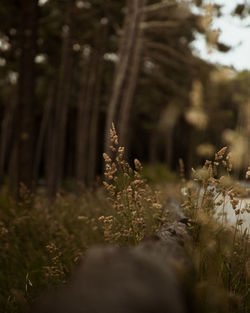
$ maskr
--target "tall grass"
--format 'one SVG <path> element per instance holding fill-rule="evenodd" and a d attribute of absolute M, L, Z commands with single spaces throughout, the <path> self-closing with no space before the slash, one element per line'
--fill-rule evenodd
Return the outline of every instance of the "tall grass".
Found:
<path fill-rule="evenodd" d="M 93 195 L 87 194 L 81 197 L 78 197 L 72 194 L 68 194 L 63 197 L 58 196 L 53 207 L 49 207 L 45 198 L 38 196 L 28 205 L 24 203 L 18 204 L 10 201 L 5 193 L 1 192 L 0 203 L 1 208 L 0 215 L 0 238 L 1 242 L 0 249 L 0 312 L 20 312 L 20 308 L 24 308 L 35 297 L 44 290 L 51 288 L 57 284 L 64 283 L 68 275 L 79 259 L 85 252 L 88 246 L 95 243 L 103 243 L 104 240 L 101 227 L 97 222 L 100 213 L 108 209 L 108 204 L 106 204 L 102 191 L 98 191 Z"/>
<path fill-rule="evenodd" d="M 141 173 L 142 166 L 139 160 L 134 159 L 134 168 L 133 170 L 124 158 L 124 147 L 119 147 L 118 139 L 114 125 L 113 123 L 110 133 L 112 157 L 104 153 L 105 167 L 105 173 L 106 181 L 104 181 L 104 185 L 110 197 L 108 197 L 113 209 L 113 214 L 108 216 L 102 216 L 98 219 L 103 222 L 104 234 L 106 241 L 113 243 L 126 244 L 136 244 L 146 236 L 157 231 L 166 218 L 165 214 L 159 201 L 159 194 L 150 187 L 142 177 Z"/>
<path fill-rule="evenodd" d="M 42 193 L 33 195 L 23 188 L 25 200 L 21 203 L 16 203 L 9 198 L 7 192 L 2 190 L 0 195 L 0 312 L 12 313 L 26 311 L 29 305 L 39 294 L 60 284 L 64 284 L 75 265 L 83 258 L 88 247 L 94 244 L 112 243 L 118 245 L 133 245 L 138 243 L 143 237 L 155 233 L 168 218 L 162 207 L 162 199 L 168 197 L 168 187 L 162 185 L 161 189 L 162 195 L 145 181 L 141 174 L 142 166 L 136 159 L 132 168 L 124 159 L 124 148 L 119 146 L 118 138 L 113 125 L 110 133 L 111 141 L 111 155 L 104 154 L 105 165 L 105 175 L 104 186 L 81 194 L 65 193 L 59 194 L 52 206 Z M 226 149 L 222 149 L 215 156 L 214 161 L 207 161 L 201 169 L 193 171 L 193 180 L 182 182 L 181 186 L 186 191 L 183 197 L 180 192 L 178 197 L 183 199 L 182 207 L 189 219 L 189 229 L 194 241 L 188 251 L 194 264 L 193 289 L 193 298 L 197 312 L 249 312 L 250 268 L 250 250 L 249 235 L 242 227 L 242 217 L 249 212 L 250 207 L 241 207 L 241 198 L 246 190 L 234 183 L 230 176 L 231 167 L 230 158 L 225 155 Z M 238 219 L 235 227 L 228 226 L 223 210 L 220 215 L 216 214 L 218 207 L 222 207 L 226 197 L 230 197 L 231 205 Z M 179 189 L 179 185 L 175 184 L 175 193 Z M 172 185 L 169 193 L 173 193 Z"/>
<path fill-rule="evenodd" d="M 23 203 L 17 203 L 8 198 L 8 193 L 2 190 L 0 196 L 0 312 L 16 312 L 25 311 L 30 303 L 42 292 L 64 283 L 74 267 L 82 258 L 90 245 L 110 243 L 121 245 L 135 245 L 145 236 L 152 234 L 157 231 L 165 219 L 162 213 L 162 207 L 158 199 L 158 193 L 149 186 L 142 177 L 140 173 L 142 167 L 139 161 L 135 160 L 134 169 L 123 159 L 124 147 L 119 147 L 116 132 L 113 125 L 111 132 L 112 156 L 104 155 L 106 166 L 104 188 L 100 186 L 97 190 L 90 190 L 82 194 L 66 193 L 58 194 L 52 206 L 43 194 L 32 195 L 22 186 Z"/>
<path fill-rule="evenodd" d="M 196 170 L 192 169 L 193 175 L 193 179 L 185 183 L 185 193 L 182 206 L 184 211 L 190 219 L 190 228 L 194 243 L 191 252 L 196 274 L 195 283 L 195 292 L 197 309 L 203 312 L 249 312 L 250 308 L 250 247 L 249 228 L 242 228 L 243 220 L 250 212 L 250 202 L 244 202 L 243 200 L 248 194 L 249 190 L 234 181 L 230 175 L 232 170 L 232 166 L 229 155 L 226 155 L 226 147 L 216 153 L 213 161 L 207 160 L 202 168 Z M 232 210 L 236 217 L 235 225 L 229 225 L 227 221 L 227 216 L 228 210 Z M 245 177 L 249 178 L 249 167 Z M 230 206 L 226 203 L 229 199 Z"/>

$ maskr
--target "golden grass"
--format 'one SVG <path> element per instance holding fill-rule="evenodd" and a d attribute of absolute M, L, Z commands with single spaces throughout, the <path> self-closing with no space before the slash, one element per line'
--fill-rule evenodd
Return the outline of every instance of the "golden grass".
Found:
<path fill-rule="evenodd" d="M 194 272 L 191 291 L 197 312 L 249 313 L 250 303 L 249 297 L 250 283 L 250 251 L 249 234 L 242 229 L 242 217 L 249 213 L 249 207 L 241 207 L 241 198 L 246 190 L 234 182 L 230 175 L 232 168 L 230 157 L 226 155 L 226 147 L 216 153 L 213 161 L 206 161 L 203 167 L 193 171 L 193 179 L 185 182 L 183 164 L 180 160 L 181 170 L 181 184 L 161 185 L 161 193 L 146 183 L 141 174 L 142 167 L 139 161 L 135 159 L 133 168 L 124 160 L 124 148 L 119 146 L 118 138 L 114 126 L 111 128 L 111 155 L 104 154 L 105 165 L 105 177 L 104 186 L 81 194 L 68 193 L 58 194 L 55 204 L 51 205 L 43 194 L 31 195 L 23 186 L 24 199 L 22 203 L 13 202 L 3 189 L 0 194 L 0 312 L 11 313 L 25 311 L 30 303 L 42 292 L 65 282 L 74 267 L 83 257 L 89 246 L 96 244 L 135 245 L 145 236 L 155 233 L 167 218 L 167 210 L 162 210 L 162 205 L 170 195 L 182 200 L 182 207 L 189 219 L 189 227 L 193 240 L 193 244 L 188 252 L 194 265 Z M 238 220 L 234 227 L 228 226 L 223 210 L 220 216 L 216 213 L 218 207 L 222 207 L 227 196 Z M 249 167 L 245 176 L 249 179 Z M 185 190 L 185 196 L 181 194 L 180 189 Z"/>

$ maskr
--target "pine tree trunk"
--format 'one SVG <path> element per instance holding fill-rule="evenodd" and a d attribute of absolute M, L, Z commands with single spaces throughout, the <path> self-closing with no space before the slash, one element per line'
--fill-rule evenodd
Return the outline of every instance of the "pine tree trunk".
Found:
<path fill-rule="evenodd" d="M 118 124 L 118 128 L 120 139 L 121 145 L 127 147 L 127 151 L 128 149 L 129 143 L 127 142 L 128 138 L 129 118 L 133 101 L 136 85 L 140 63 L 142 47 L 142 30 L 140 26 L 143 21 L 143 15 L 142 10 L 144 6 L 145 0 L 141 0 L 134 4 L 133 25 L 132 32 L 131 34 L 133 45 L 130 52 L 129 65 L 127 72 L 127 76 L 126 85 L 123 91 L 123 95 L 122 100 L 120 106 L 120 111 Z"/>
<path fill-rule="evenodd" d="M 20 0 L 21 12 L 20 45 L 21 49 L 20 56 L 20 64 L 18 84 L 18 98 L 14 120 L 14 124 L 16 127 L 14 132 L 15 142 L 13 149 L 13 162 L 12 164 L 16 170 L 15 181 L 11 181 L 12 191 L 16 196 L 20 196 L 19 191 L 20 183 L 24 184 L 27 188 L 32 189 L 32 174 L 33 152 L 33 148 L 34 140 L 33 136 L 34 132 L 34 107 L 35 103 L 34 99 L 35 83 L 35 69 L 34 60 L 36 53 L 37 26 L 38 10 L 37 0 Z"/>
<path fill-rule="evenodd" d="M 106 42 L 106 26 L 101 24 L 97 27 L 96 34 L 96 41 L 90 55 L 89 60 L 84 62 L 83 67 L 81 92 L 79 97 L 78 110 L 77 144 L 76 173 L 77 182 L 83 185 L 89 185 L 93 183 L 96 172 L 96 164 L 98 125 L 101 77 L 104 49 Z"/>
<path fill-rule="evenodd" d="M 59 71 L 59 75 L 55 108 L 55 114 L 53 124 L 53 131 L 48 159 L 49 166 L 47 166 L 48 172 L 48 195 L 50 198 L 54 198 L 62 180 L 64 167 L 65 142 L 67 121 L 67 117 L 69 101 L 72 72 L 72 61 L 73 57 L 72 40 L 72 13 L 74 6 L 74 0 L 70 0 L 68 3 L 66 15 L 66 24 L 64 37 L 63 41 L 61 63 Z"/>
<path fill-rule="evenodd" d="M 86 185 L 87 179 L 88 154 L 89 144 L 89 127 L 91 111 L 93 92 L 93 86 L 95 79 L 95 61 L 93 55 L 93 51 L 91 51 L 91 55 L 87 61 L 83 63 L 82 74 L 82 82 L 81 87 L 82 91 L 80 92 L 78 104 L 78 109 L 77 132 L 77 141 L 76 145 L 77 149 L 76 162 L 76 178 L 78 184 Z"/>
<path fill-rule="evenodd" d="M 2 121 L 1 128 L 1 132 L 0 153 L 0 184 L 4 183 L 3 182 L 5 171 L 5 167 L 7 162 L 8 162 L 7 158 L 7 154 L 10 148 L 11 138 L 13 134 L 12 135 L 13 125 L 13 118 L 16 106 L 16 102 L 11 102 L 10 104 L 6 106 L 4 114 L 4 117 Z"/>
<path fill-rule="evenodd" d="M 55 82 L 53 82 L 48 94 L 44 108 L 44 110 L 40 128 L 37 141 L 35 154 L 34 159 L 34 165 L 33 172 L 34 182 L 37 183 L 39 176 L 39 170 L 41 163 L 42 155 L 44 144 L 46 134 L 48 130 L 48 127 L 51 116 L 53 103 L 54 103 L 55 93 Z"/>
<path fill-rule="evenodd" d="M 100 98 L 102 78 L 103 66 L 103 56 L 105 49 L 107 34 L 107 29 L 106 25 L 100 25 L 100 29 L 98 29 L 99 36 L 97 33 L 96 54 L 97 61 L 96 64 L 96 78 L 93 99 L 92 112 L 91 116 L 89 132 L 89 138 L 90 142 L 89 146 L 88 165 L 88 184 L 89 186 L 93 184 L 96 175 L 97 157 L 98 133 L 98 122 L 99 114 Z"/>
<path fill-rule="evenodd" d="M 129 116 L 137 78 L 140 60 L 142 36 L 142 29 L 140 26 L 143 20 L 143 8 L 146 0 L 133 0 L 135 1 L 127 0 L 127 13 L 125 19 L 119 51 L 119 57 L 114 78 L 114 84 L 111 99 L 108 108 L 105 132 L 105 151 L 109 152 L 109 130 L 113 121 L 118 127 L 118 135 L 119 133 L 121 143 L 124 144 L 126 140 L 127 131 Z"/>
<path fill-rule="evenodd" d="M 173 127 L 171 126 L 172 127 L 168 127 L 165 134 L 166 142 L 166 154 L 165 159 L 166 157 L 166 163 L 167 165 L 169 170 L 171 170 L 172 164 L 173 146 Z"/>
<path fill-rule="evenodd" d="M 150 139 L 149 156 L 149 163 L 155 163 L 159 160 L 157 159 L 158 153 L 158 141 L 159 135 L 157 131 L 156 130 L 152 130 Z"/>

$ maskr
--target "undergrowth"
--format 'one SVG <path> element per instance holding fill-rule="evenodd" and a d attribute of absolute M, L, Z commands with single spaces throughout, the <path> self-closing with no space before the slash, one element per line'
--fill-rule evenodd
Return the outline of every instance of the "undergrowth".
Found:
<path fill-rule="evenodd" d="M 196 170 L 192 169 L 193 175 L 193 179 L 188 182 L 184 182 L 184 186 L 182 190 L 184 194 L 182 206 L 183 210 L 190 219 L 190 229 L 194 244 L 191 253 L 196 275 L 195 282 L 195 295 L 197 311 L 205 313 L 208 312 L 242 312 L 246 313 L 250 311 L 250 242 L 249 233 L 250 225 L 244 224 L 244 220 L 249 218 L 250 208 L 250 202 L 245 200 L 248 196 L 249 190 L 233 180 L 229 173 L 232 171 L 232 165 L 230 159 L 230 155 L 226 155 L 226 146 L 216 153 L 213 161 L 207 160 L 202 168 Z M 235 222 L 230 224 L 227 214 L 234 214 L 235 218 Z M 249 167 L 246 175 L 246 179 L 250 177 Z"/>
<path fill-rule="evenodd" d="M 135 160 L 134 169 L 123 159 L 124 148 L 118 146 L 118 138 L 113 125 L 110 132 L 112 156 L 104 155 L 106 166 L 104 186 L 92 191 L 85 192 L 81 195 L 72 193 L 58 194 L 52 206 L 43 194 L 32 195 L 21 185 L 23 202 L 17 203 L 9 198 L 7 192 L 2 190 L 0 196 L 0 312 L 15 312 L 26 311 L 28 306 L 39 294 L 60 284 L 64 284 L 75 265 L 83 258 L 88 247 L 95 244 L 116 244 L 121 246 L 137 244 L 143 237 L 155 233 L 165 220 L 159 200 L 158 192 L 151 188 L 142 177 L 140 173 L 142 167 L 139 161 Z"/>
<path fill-rule="evenodd" d="M 147 184 L 141 173 L 142 167 L 139 161 L 135 160 L 132 168 L 124 158 L 124 148 L 119 146 L 118 138 L 113 124 L 110 133 L 111 141 L 110 154 L 104 154 L 105 166 L 104 188 L 100 187 L 96 190 L 90 190 L 81 195 L 72 193 L 58 194 L 52 206 L 43 194 L 32 195 L 27 192 L 22 203 L 15 202 L 9 198 L 7 192 L 2 189 L 0 198 L 0 312 L 12 313 L 17 312 L 25 312 L 32 301 L 43 292 L 65 283 L 74 266 L 82 259 L 89 246 L 96 244 L 136 245 L 144 237 L 155 233 L 167 219 L 166 210 L 162 209 L 159 191 Z M 183 210 L 189 218 L 189 227 L 194 243 L 189 252 L 194 265 L 193 294 L 197 312 L 249 313 L 250 273 L 250 250 L 249 233 L 242 228 L 244 215 L 249 214 L 249 205 L 243 206 L 242 197 L 246 197 L 246 190 L 234 182 L 230 177 L 231 165 L 229 157 L 225 155 L 225 148 L 216 153 L 214 161 L 207 161 L 201 169 L 193 171 L 193 179 L 187 182 L 183 179 L 181 185 L 184 196 L 178 195 L 183 200 L 182 205 Z M 235 227 L 229 227 L 225 213 L 225 207 L 228 200 L 237 217 Z M 160 189 L 164 199 L 168 197 L 168 190 L 165 185 Z M 246 179 L 250 176 L 248 168 Z M 175 191 L 180 187 L 176 184 Z M 173 185 L 170 194 L 172 195 Z"/>

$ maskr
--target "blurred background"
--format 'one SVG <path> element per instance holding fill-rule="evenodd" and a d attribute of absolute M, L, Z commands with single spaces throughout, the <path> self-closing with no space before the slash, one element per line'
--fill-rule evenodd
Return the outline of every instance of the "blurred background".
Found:
<path fill-rule="evenodd" d="M 2 0 L 0 8 L 0 184 L 9 187 L 13 195 L 19 195 L 20 184 L 34 191 L 38 185 L 46 188 L 48 196 L 53 198 L 61 187 L 75 188 L 79 186 L 89 187 L 96 185 L 103 172 L 102 152 L 109 152 L 109 129 L 114 121 L 119 137 L 120 144 L 126 148 L 126 155 L 129 160 L 136 158 L 141 159 L 148 176 L 157 179 L 174 180 L 178 172 L 179 158 L 183 160 L 188 177 L 190 168 L 213 156 L 214 152 L 224 146 L 229 146 L 236 178 L 242 178 L 249 164 L 250 140 L 250 72 L 244 64 L 244 55 L 231 53 L 236 49 L 220 38 L 219 21 L 225 21 L 225 14 L 243 23 L 246 30 L 250 7 L 248 1 L 231 3 L 230 10 L 226 10 L 223 1 L 179 0 L 160 1 L 142 0 L 91 0 Z M 223 57 L 231 54 L 231 59 L 223 64 Z M 237 34 L 230 33 L 229 37 L 236 38 Z M 234 58 L 238 63 L 234 67 Z M 224 65 L 216 64 L 216 60 Z"/>

